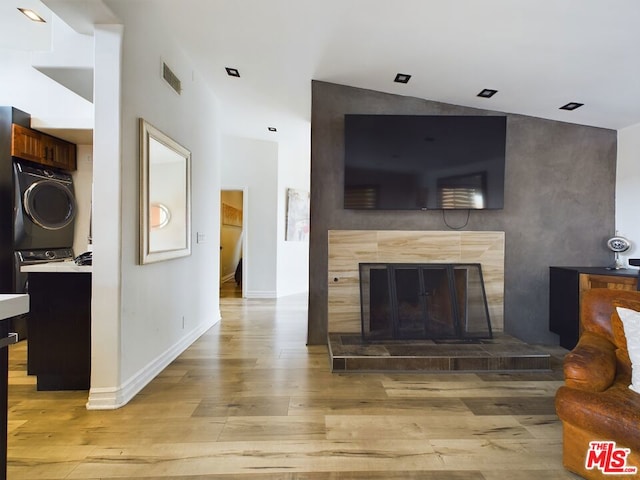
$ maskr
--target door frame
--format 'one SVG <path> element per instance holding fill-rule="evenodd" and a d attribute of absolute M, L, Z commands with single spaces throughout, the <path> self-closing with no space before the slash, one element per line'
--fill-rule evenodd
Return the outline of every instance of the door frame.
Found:
<path fill-rule="evenodd" d="M 249 268 L 247 267 L 250 263 L 248 247 L 249 228 L 248 215 L 249 211 L 248 210 L 248 187 L 244 186 L 229 186 L 225 185 L 220 187 L 220 193 L 219 197 L 221 200 L 221 195 L 223 191 L 242 191 L 243 198 L 242 203 L 243 203 L 242 228 L 242 298 L 246 298 Z M 220 229 L 222 226 L 222 220 L 220 217 Z M 220 239 L 218 239 L 218 243 L 220 243 Z"/>

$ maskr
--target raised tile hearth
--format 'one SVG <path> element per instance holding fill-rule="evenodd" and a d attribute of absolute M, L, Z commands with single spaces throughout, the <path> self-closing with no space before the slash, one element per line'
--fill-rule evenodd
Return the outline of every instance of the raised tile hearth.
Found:
<path fill-rule="evenodd" d="M 364 342 L 360 334 L 351 334 L 329 333 L 329 347 L 330 365 L 333 372 L 454 372 L 521 371 L 548 371 L 551 367 L 551 357 L 549 353 L 502 333 L 495 334 L 493 339 L 479 340 L 471 342 L 419 340 L 404 340 L 377 342 Z"/>

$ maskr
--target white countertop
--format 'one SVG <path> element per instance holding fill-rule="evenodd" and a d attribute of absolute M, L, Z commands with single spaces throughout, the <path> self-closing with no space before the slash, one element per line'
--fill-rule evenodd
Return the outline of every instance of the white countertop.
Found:
<path fill-rule="evenodd" d="M 0 320 L 26 313 L 29 311 L 29 295 L 25 294 L 0 294 Z"/>
<path fill-rule="evenodd" d="M 25 273 L 34 272 L 72 273 L 92 273 L 92 265 L 86 265 L 80 266 L 75 264 L 73 260 L 68 261 L 58 262 L 51 262 L 29 265 L 22 266 L 20 270 Z"/>

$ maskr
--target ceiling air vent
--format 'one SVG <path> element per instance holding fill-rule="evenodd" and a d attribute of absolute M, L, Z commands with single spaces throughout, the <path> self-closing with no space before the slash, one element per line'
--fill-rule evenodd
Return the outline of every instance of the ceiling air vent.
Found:
<path fill-rule="evenodd" d="M 179 78 L 175 74 L 168 66 L 164 61 L 162 64 L 162 77 L 173 90 L 180 95 L 181 93 L 181 82 Z"/>

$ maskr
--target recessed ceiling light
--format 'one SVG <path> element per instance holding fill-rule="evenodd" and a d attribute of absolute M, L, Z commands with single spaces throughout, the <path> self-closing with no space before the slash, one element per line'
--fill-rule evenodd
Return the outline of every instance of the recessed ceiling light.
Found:
<path fill-rule="evenodd" d="M 491 89 L 484 89 L 476 96 L 484 98 L 490 98 L 498 92 L 497 90 Z"/>
<path fill-rule="evenodd" d="M 394 82 L 398 83 L 402 83 L 407 84 L 411 77 L 411 75 L 407 74 L 398 73 L 395 78 L 394 81 Z"/>
<path fill-rule="evenodd" d="M 19 8 L 17 9 L 31 20 L 35 22 L 41 23 L 45 23 L 47 22 L 34 11 L 30 9 L 24 8 Z"/>
<path fill-rule="evenodd" d="M 565 110 L 572 111 L 584 105 L 583 103 L 571 102 L 559 108 L 563 110 Z"/>
<path fill-rule="evenodd" d="M 277 128 L 275 127 L 268 127 L 268 130 L 271 132 L 277 132 Z"/>
<path fill-rule="evenodd" d="M 227 67 L 225 67 L 225 69 L 228 75 L 234 77 L 240 77 L 240 75 L 238 69 Z"/>

